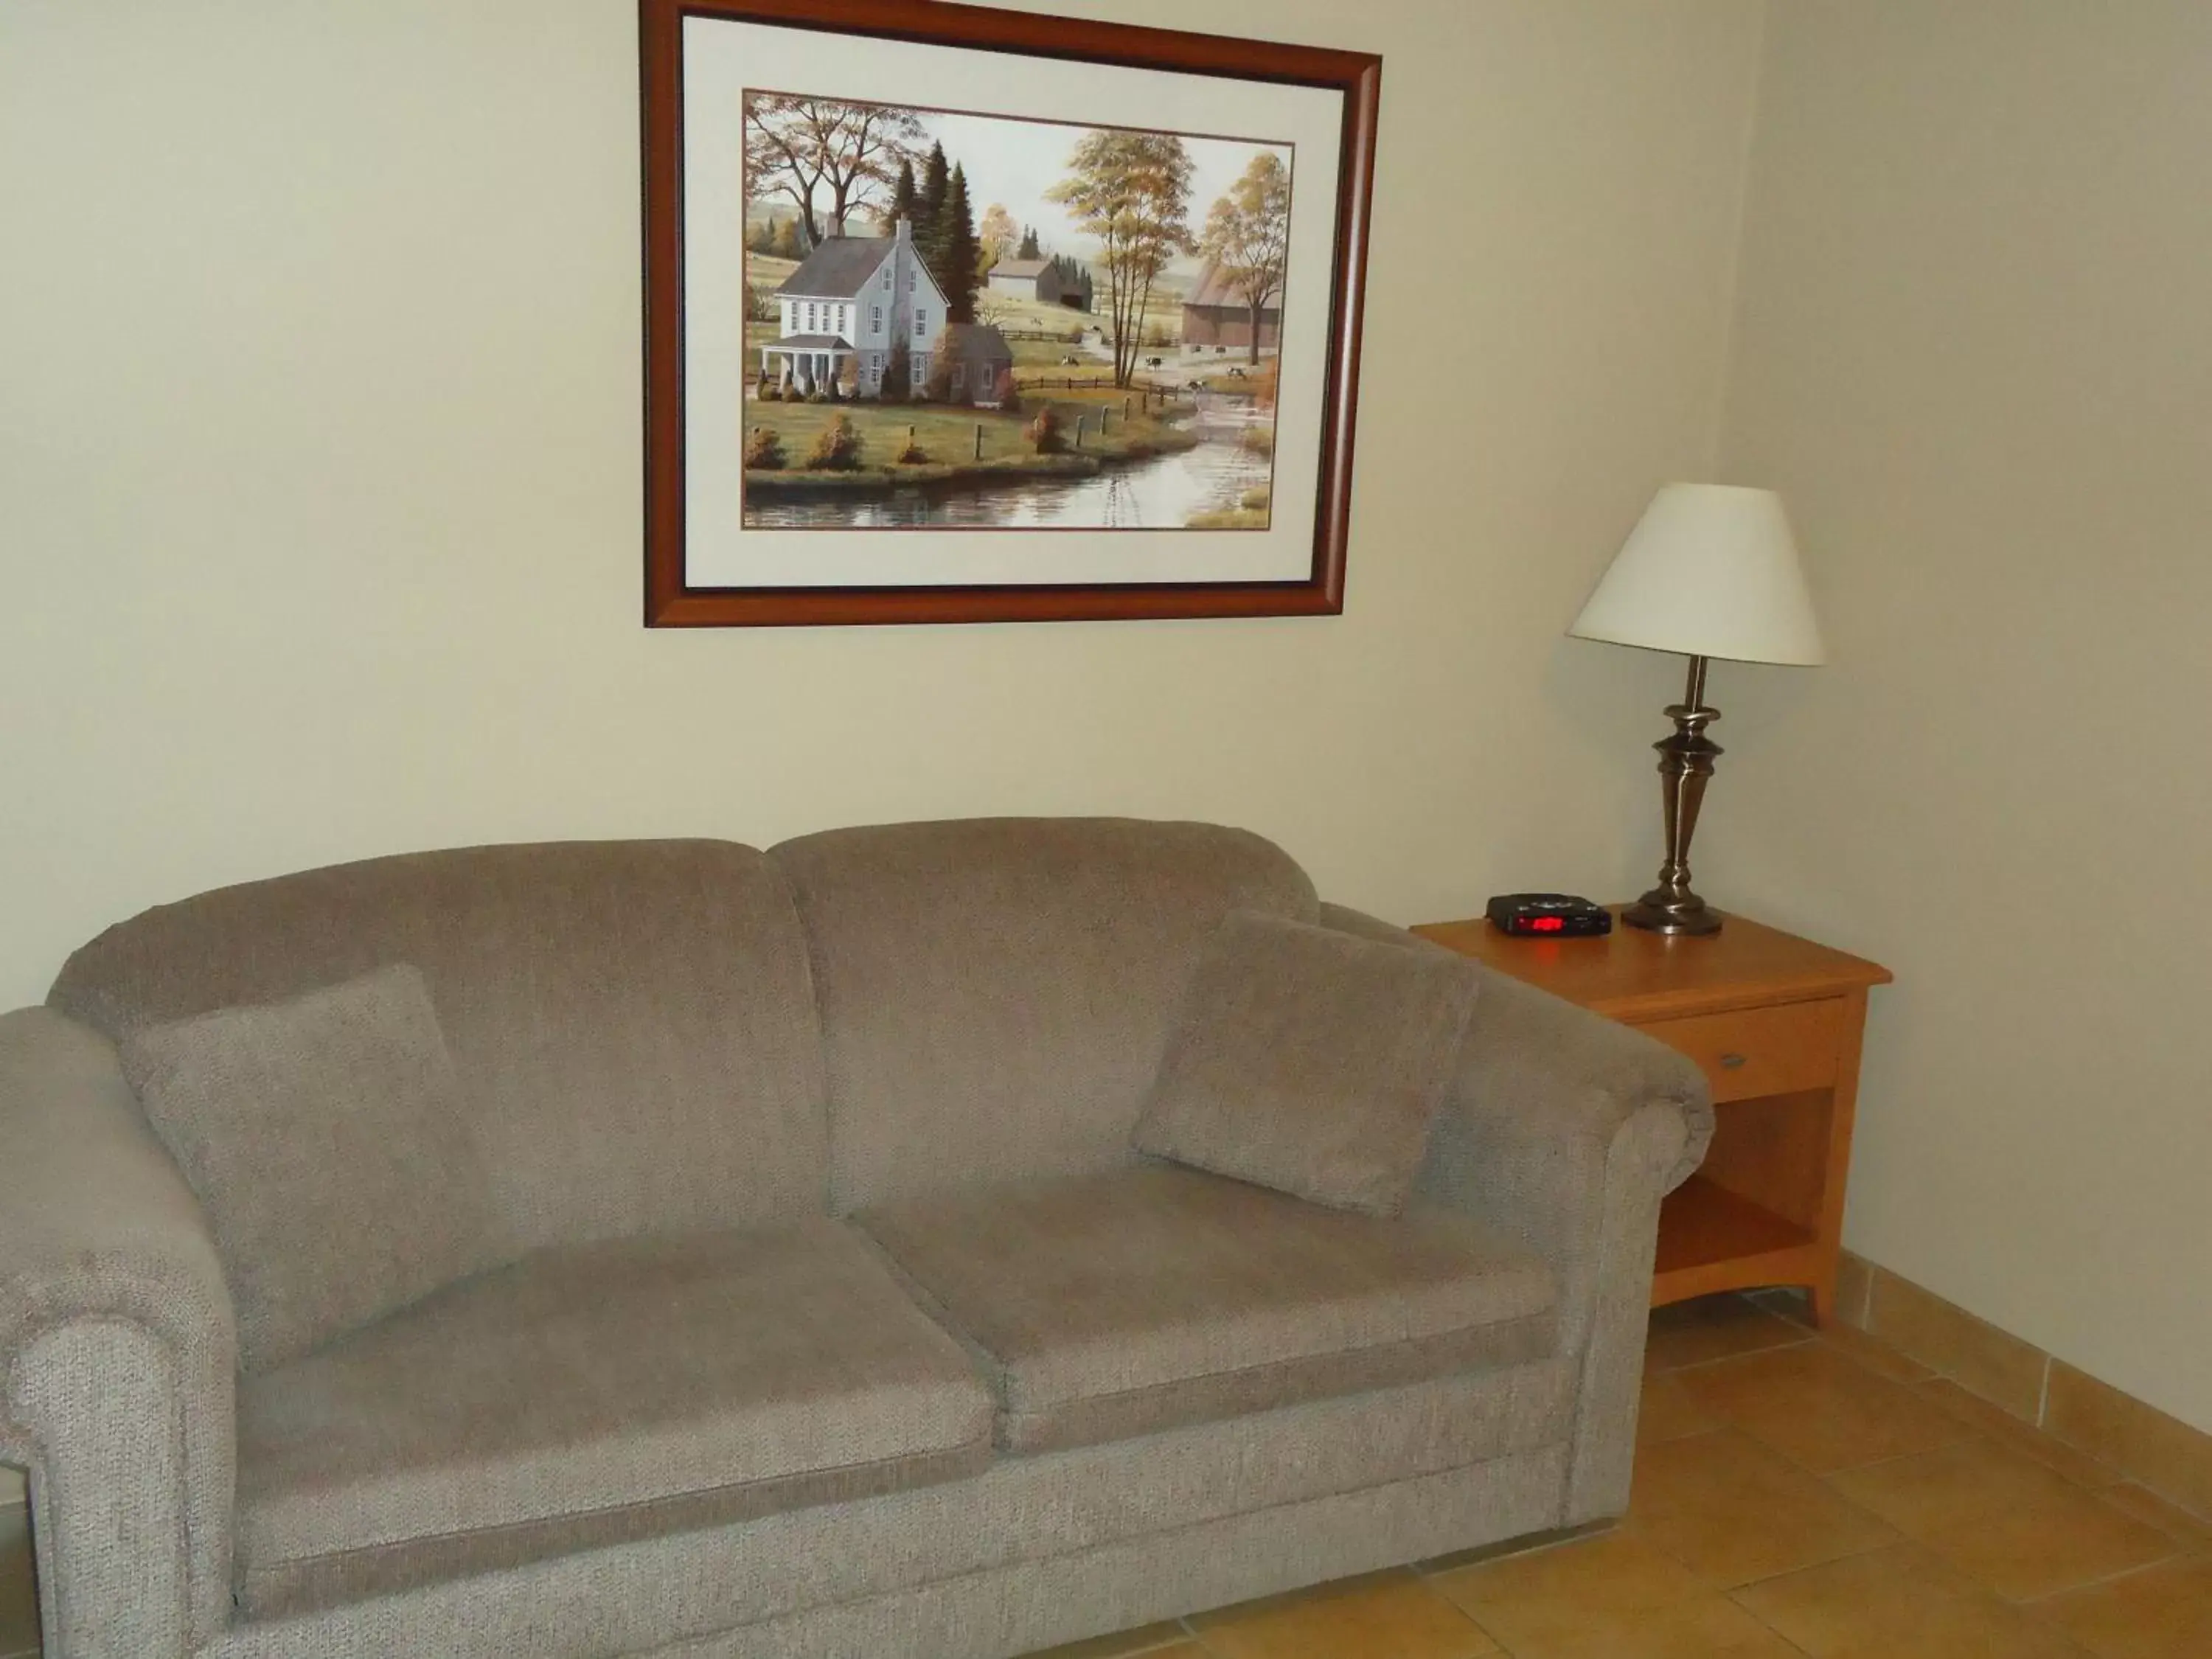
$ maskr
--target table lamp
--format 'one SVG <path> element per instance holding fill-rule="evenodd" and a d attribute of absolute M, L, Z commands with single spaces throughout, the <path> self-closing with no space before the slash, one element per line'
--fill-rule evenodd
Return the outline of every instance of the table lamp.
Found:
<path fill-rule="evenodd" d="M 1722 750 L 1704 732 L 1719 714 L 1703 702 L 1709 658 L 1814 666 L 1824 660 L 1823 645 L 1781 499 L 1770 489 L 1675 482 L 1660 489 L 1568 631 L 1576 637 L 1683 653 L 1689 658 L 1684 700 L 1665 709 L 1677 729 L 1653 746 L 1659 751 L 1667 854 L 1656 885 L 1622 914 L 1626 923 L 1663 933 L 1709 934 L 1720 931 L 1723 918 L 1691 890 L 1688 852 L 1706 782 Z"/>

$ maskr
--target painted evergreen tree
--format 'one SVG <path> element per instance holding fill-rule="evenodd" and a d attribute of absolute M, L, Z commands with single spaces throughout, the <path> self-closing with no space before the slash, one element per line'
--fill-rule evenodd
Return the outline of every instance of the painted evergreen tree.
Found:
<path fill-rule="evenodd" d="M 951 171 L 945 199 L 939 215 L 933 240 L 935 246 L 931 269 L 947 300 L 947 320 L 958 323 L 974 322 L 976 291 L 979 286 L 978 240 L 964 169 L 957 163 Z"/>
<path fill-rule="evenodd" d="M 935 143 L 924 167 L 913 224 L 914 243 L 926 267 L 949 296 L 950 286 L 945 280 L 945 254 L 944 210 L 950 190 L 950 164 L 941 143 Z"/>
<path fill-rule="evenodd" d="M 1025 229 L 1016 257 L 1023 260 L 1035 261 L 1042 258 L 1036 231 L 1033 226 Z"/>
<path fill-rule="evenodd" d="M 919 193 L 911 159 L 902 158 L 891 202 L 882 221 L 882 229 L 886 235 L 895 234 L 896 221 L 902 216 L 914 224 L 919 213 Z"/>
<path fill-rule="evenodd" d="M 922 240 L 926 232 L 934 228 L 949 189 L 949 163 L 941 142 L 933 143 L 926 162 L 912 217 L 917 240 Z"/>

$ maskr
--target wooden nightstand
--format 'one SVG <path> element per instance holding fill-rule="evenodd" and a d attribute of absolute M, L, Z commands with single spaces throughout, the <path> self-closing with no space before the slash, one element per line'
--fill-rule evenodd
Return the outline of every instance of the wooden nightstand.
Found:
<path fill-rule="evenodd" d="M 1537 939 L 1506 937 L 1480 919 L 1424 925 L 1413 931 L 1583 1006 L 1639 1029 L 1698 1061 L 1711 1083 L 1718 1121 L 1704 1166 L 1662 1204 L 1652 1298 L 1654 1306 L 1719 1291 L 1770 1285 L 1807 1286 L 1820 1324 L 1832 1317 L 1868 989 L 1893 978 L 1881 966 L 1730 915 L 1722 933 L 1706 937 L 1665 936 L 1620 925 L 1602 939 Z"/>

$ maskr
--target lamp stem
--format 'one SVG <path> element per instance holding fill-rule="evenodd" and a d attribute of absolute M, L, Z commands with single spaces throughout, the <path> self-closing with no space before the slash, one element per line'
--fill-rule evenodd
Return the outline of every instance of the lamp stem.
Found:
<path fill-rule="evenodd" d="M 1689 660 L 1684 701 L 1666 709 L 1676 726 L 1674 733 L 1653 745 L 1659 753 L 1667 855 L 1656 885 L 1622 914 L 1628 924 L 1663 933 L 1710 934 L 1720 931 L 1722 921 L 1691 888 L 1688 854 L 1705 787 L 1722 749 L 1705 734 L 1705 728 L 1720 715 L 1704 703 L 1707 658 L 1693 654 Z"/>
<path fill-rule="evenodd" d="M 1689 657 L 1684 705 L 1693 710 L 1703 707 L 1708 663 L 1708 659 L 1701 654 Z"/>

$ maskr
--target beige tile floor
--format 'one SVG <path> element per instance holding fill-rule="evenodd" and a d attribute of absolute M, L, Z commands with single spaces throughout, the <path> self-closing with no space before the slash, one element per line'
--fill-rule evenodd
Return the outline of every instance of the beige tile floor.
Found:
<path fill-rule="evenodd" d="M 1655 1315 L 1632 1513 L 1618 1528 L 1565 1544 L 1485 1559 L 1427 1563 L 1053 1650 L 1052 1659 L 2203 1659 L 2212 1656 L 2212 1528 L 1899 1354 L 1849 1329 L 1817 1335 L 1759 1302 L 1722 1297 Z M 20 1510 L 0 1517 L 0 1659 L 37 1651 Z"/>

